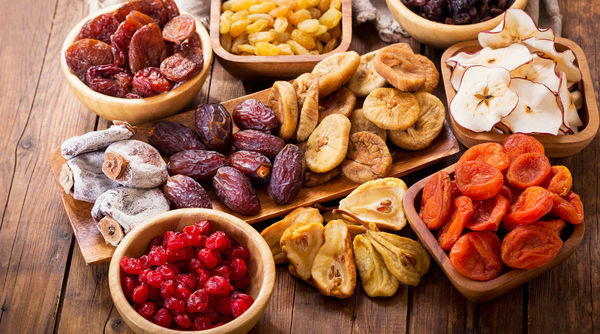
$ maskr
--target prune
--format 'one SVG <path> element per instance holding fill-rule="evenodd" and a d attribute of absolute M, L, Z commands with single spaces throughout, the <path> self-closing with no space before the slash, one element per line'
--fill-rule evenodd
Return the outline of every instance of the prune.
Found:
<path fill-rule="evenodd" d="M 134 77 L 132 82 L 136 92 L 144 97 L 148 97 L 168 91 L 172 88 L 172 84 L 164 77 L 162 75 L 159 69 L 154 67 L 147 67 L 137 72 Z"/>
<path fill-rule="evenodd" d="M 169 13 L 165 7 L 164 3 L 160 0 L 131 0 L 123 5 L 115 11 L 114 15 L 119 21 L 123 21 L 130 12 L 135 10 L 143 13 L 149 16 L 161 26 L 167 22 Z"/>
<path fill-rule="evenodd" d="M 107 43 L 110 43 L 110 38 L 112 34 L 116 31 L 119 25 L 119 21 L 110 13 L 106 13 L 98 16 L 88 21 L 83 25 L 77 38 L 78 40 L 87 38 L 94 39 Z"/>
<path fill-rule="evenodd" d="M 221 202 L 231 209 L 244 215 L 252 215 L 258 213 L 260 209 L 260 203 L 252 186 L 250 181 L 243 173 L 236 169 L 231 167 L 220 167 L 213 179 L 213 186 L 215 193 Z"/>
<path fill-rule="evenodd" d="M 179 44 L 191 37 L 196 30 L 195 20 L 191 15 L 182 14 L 168 21 L 163 28 L 162 33 L 164 40 Z"/>
<path fill-rule="evenodd" d="M 86 74 L 86 79 L 89 87 L 96 91 L 106 95 L 117 97 L 125 97 L 126 94 L 130 92 L 132 85 L 132 79 L 131 75 L 121 68 L 115 65 L 112 64 L 108 65 L 103 65 L 93 66 L 89 68 Z"/>
<path fill-rule="evenodd" d="M 202 46 L 197 34 L 193 34 L 188 40 L 180 44 L 174 44 L 174 53 L 179 52 L 185 57 L 189 59 L 197 64 L 199 68 L 203 67 L 204 61 L 203 55 Z"/>
<path fill-rule="evenodd" d="M 176 208 L 212 208 L 212 204 L 204 188 L 192 178 L 184 175 L 178 174 L 168 178 L 165 185 L 163 187 L 163 192 L 171 204 Z"/>
<path fill-rule="evenodd" d="M 282 150 L 285 145 L 285 141 L 277 136 L 259 131 L 255 130 L 244 130 L 238 132 L 233 135 L 233 145 L 239 150 L 245 150 L 258 152 L 272 159 Z"/>
<path fill-rule="evenodd" d="M 229 112 L 220 104 L 201 104 L 195 112 L 195 128 L 203 143 L 210 149 L 221 151 L 226 151 L 231 148 L 232 136 L 232 122 Z"/>
<path fill-rule="evenodd" d="M 67 64 L 73 73 L 79 77 L 83 81 L 85 80 L 85 76 L 88 69 L 93 66 L 100 65 L 104 65 L 113 63 L 113 57 L 110 45 L 94 39 L 82 39 L 73 43 L 65 52 L 65 59 Z"/>
<path fill-rule="evenodd" d="M 241 130 L 248 129 L 267 131 L 273 130 L 279 127 L 280 123 L 273 110 L 263 103 L 255 99 L 248 99 L 239 103 L 234 109 L 232 113 L 233 120 L 235 123 Z"/>
<path fill-rule="evenodd" d="M 288 144 L 278 153 L 274 161 L 272 174 L 268 190 L 272 198 L 279 204 L 286 204 L 292 201 L 297 194 L 303 182 L 305 164 L 304 153 L 296 146 L 292 144 Z"/>
<path fill-rule="evenodd" d="M 180 53 L 176 53 L 171 56 L 163 60 L 160 66 L 160 70 L 163 75 L 168 79 L 175 82 L 181 82 L 186 80 L 192 77 L 197 71 L 199 69 L 196 63 L 185 57 Z"/>
<path fill-rule="evenodd" d="M 158 67 L 167 54 L 167 50 L 158 25 L 151 23 L 139 28 L 132 36 L 129 46 L 128 54 L 129 66 L 132 73 L 136 73 L 140 69 L 148 67 Z"/>
<path fill-rule="evenodd" d="M 137 30 L 143 26 L 139 21 L 128 18 L 120 24 L 116 31 L 111 37 L 111 43 L 112 51 L 114 59 L 114 63 L 118 66 L 125 66 L 128 62 L 128 56 L 129 44 L 133 35 Z"/>
<path fill-rule="evenodd" d="M 170 175 L 181 174 L 189 176 L 200 182 L 210 180 L 215 174 L 218 169 L 229 164 L 228 159 L 223 155 L 217 152 L 200 150 L 184 150 L 172 155 L 169 160 L 168 169 Z"/>
<path fill-rule="evenodd" d="M 150 144 L 157 148 L 159 152 L 166 156 L 170 156 L 176 153 L 184 150 L 199 149 L 201 150 L 205 148 L 197 134 L 192 130 L 177 122 L 161 121 L 154 124 L 150 130 L 148 140 Z"/>
<path fill-rule="evenodd" d="M 232 154 L 229 158 L 230 166 L 239 170 L 250 179 L 253 184 L 263 184 L 269 181 L 272 165 L 268 158 L 258 152 L 246 151 L 239 151 Z"/>

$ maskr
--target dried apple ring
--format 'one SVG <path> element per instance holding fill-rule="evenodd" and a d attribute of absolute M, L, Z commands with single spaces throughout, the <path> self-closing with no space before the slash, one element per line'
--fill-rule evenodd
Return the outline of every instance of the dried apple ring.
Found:
<path fill-rule="evenodd" d="M 295 136 L 298 142 L 305 142 L 309 136 L 317 125 L 319 117 L 319 92 L 318 79 L 313 75 L 309 73 L 304 73 L 294 80 L 293 86 L 296 92 L 298 104 L 300 110 L 298 123 Z"/>
<path fill-rule="evenodd" d="M 439 171 L 431 177 L 424 187 L 422 196 L 420 216 L 429 229 L 437 229 L 445 222 L 450 212 L 451 206 L 451 182 L 449 174 L 444 171 Z"/>
<path fill-rule="evenodd" d="M 531 186 L 536 186 L 541 184 L 548 176 L 551 170 L 551 166 L 548 159 L 545 155 L 538 153 L 526 153 L 520 155 L 512 161 L 506 173 L 506 178 L 509 184 L 518 188 L 525 189 Z"/>
<path fill-rule="evenodd" d="M 354 50 L 341 53 L 337 53 L 327 57 L 320 61 L 313 69 L 312 73 L 319 77 L 319 96 L 324 97 L 334 92 L 344 85 L 354 73 L 358 67 L 360 62 L 360 57 Z"/>
<path fill-rule="evenodd" d="M 557 216 L 573 224 L 578 224 L 582 223 L 584 219 L 584 215 L 583 204 L 580 198 L 576 193 L 569 191 L 567 195 L 564 198 L 557 195 L 552 196 L 553 205 L 550 212 L 552 215 Z"/>
<path fill-rule="evenodd" d="M 347 117 L 349 117 L 354 109 L 357 99 L 355 95 L 346 87 L 342 87 L 333 94 L 319 101 L 319 123 L 326 117 L 332 114 L 341 114 Z"/>
<path fill-rule="evenodd" d="M 361 56 L 360 63 L 357 69 L 348 82 L 347 87 L 355 94 L 360 97 L 366 97 L 373 89 L 384 87 L 387 83 L 383 77 L 376 72 L 373 61 L 377 53 L 377 50 L 372 52 L 368 53 Z"/>
<path fill-rule="evenodd" d="M 466 196 L 460 196 L 454 200 L 454 208 L 450 218 L 441 228 L 438 233 L 438 241 L 443 250 L 449 251 L 460 237 L 466 224 L 469 220 L 474 212 L 474 208 L 472 200 Z"/>
<path fill-rule="evenodd" d="M 504 148 L 504 152 L 509 155 L 510 159 L 513 160 L 518 156 L 525 153 L 531 153 L 535 152 L 538 153 L 545 154 L 544 147 L 539 141 L 529 135 L 519 134 L 511 134 L 505 138 L 502 144 Z"/>
<path fill-rule="evenodd" d="M 492 232 L 471 232 L 460 237 L 451 250 L 449 256 L 452 266 L 462 275 L 473 280 L 486 281 L 498 276 L 501 272 L 502 268 L 502 261 L 500 255 L 500 242 L 497 235 Z"/>
<path fill-rule="evenodd" d="M 365 117 L 362 109 L 356 109 L 350 114 L 351 128 L 351 134 L 363 131 L 367 131 L 372 133 L 380 137 L 385 141 L 387 138 L 387 134 L 386 130 L 380 128 L 375 125 L 368 120 Z"/>
<path fill-rule="evenodd" d="M 491 143 L 484 143 L 476 145 L 468 149 L 460 158 L 458 162 L 459 163 L 466 161 L 471 161 L 475 160 L 487 163 L 495 167 L 502 172 L 508 169 L 510 164 L 510 158 L 504 151 L 502 145 L 495 143 L 489 142 Z"/>
<path fill-rule="evenodd" d="M 298 104 L 295 90 L 291 83 L 284 81 L 276 81 L 273 85 L 268 101 L 271 108 L 275 113 L 281 124 L 279 131 L 279 137 L 285 140 L 289 140 L 294 134 L 296 130 L 298 119 Z"/>
<path fill-rule="evenodd" d="M 363 183 L 378 178 L 387 176 L 392 164 L 392 158 L 385 141 L 378 136 L 370 132 L 364 131 L 353 133 L 350 137 L 346 158 L 341 165 L 342 171 L 345 176 L 354 182 L 359 183 Z"/>
<path fill-rule="evenodd" d="M 402 91 L 417 91 L 423 88 L 426 81 L 425 70 L 422 59 L 418 59 L 408 44 L 404 43 L 399 43 L 388 46 L 379 50 L 373 61 L 376 72 L 384 78 L 393 86 Z"/>
<path fill-rule="evenodd" d="M 504 237 L 501 248 L 501 257 L 503 262 L 510 267 L 520 269 L 532 269 L 543 265 L 551 261 L 558 253 L 562 246 L 562 241 L 556 233 L 548 229 L 537 226 L 518 226 Z"/>
<path fill-rule="evenodd" d="M 445 109 L 443 103 L 435 96 L 426 92 L 418 92 L 413 94 L 419 103 L 419 115 L 415 124 L 403 131 L 393 130 L 389 130 L 388 133 L 391 141 L 400 148 L 411 150 L 418 150 L 423 149 L 430 145 L 439 134 L 443 126 L 445 118 Z"/>
<path fill-rule="evenodd" d="M 471 219 L 467 222 L 466 227 L 473 231 L 496 231 L 510 205 L 508 199 L 501 194 L 496 195 L 496 196 L 486 200 L 473 202 L 474 210 Z"/>
<path fill-rule="evenodd" d="M 455 175 L 455 179 L 458 187 L 461 192 L 475 200 L 484 200 L 492 197 L 499 193 L 503 184 L 503 175 L 497 168 L 487 163 L 479 161 L 467 161 L 457 164 Z"/>
<path fill-rule="evenodd" d="M 557 194 L 560 196 L 566 196 L 570 190 L 572 186 L 572 176 L 570 171 L 567 167 L 560 165 L 551 167 L 550 175 L 546 179 L 541 186 L 552 192 Z"/>
<path fill-rule="evenodd" d="M 516 202 L 510 206 L 508 211 L 503 219 L 503 223 L 507 231 L 514 229 L 518 225 L 525 225 L 533 223 L 537 221 L 552 210 L 553 206 L 553 198 L 554 194 L 541 187 L 533 186 L 528 188 L 518 197 Z"/>
<path fill-rule="evenodd" d="M 347 153 L 350 128 L 351 124 L 347 117 L 339 114 L 332 114 L 324 119 L 314 130 L 308 139 L 307 144 L 307 148 L 305 156 L 306 163 L 310 170 L 316 173 L 322 173 L 330 171 L 339 165 L 344 159 Z"/>
<path fill-rule="evenodd" d="M 368 120 L 381 128 L 389 130 L 404 130 L 413 125 L 418 120 L 420 109 L 418 101 L 414 95 L 410 93 L 400 91 L 394 88 L 379 88 L 372 91 L 365 100 L 363 106 L 363 113 Z"/>

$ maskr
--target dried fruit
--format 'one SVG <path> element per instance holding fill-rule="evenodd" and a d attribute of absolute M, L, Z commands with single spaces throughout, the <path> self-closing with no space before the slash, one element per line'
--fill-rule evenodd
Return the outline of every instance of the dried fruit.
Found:
<path fill-rule="evenodd" d="M 195 20 L 191 15 L 181 14 L 171 19 L 167 22 L 163 28 L 162 32 L 162 36 L 164 40 L 178 44 L 179 44 L 192 36 L 196 32 Z"/>
<path fill-rule="evenodd" d="M 346 87 L 341 87 L 341 88 L 329 96 L 324 98 L 319 101 L 319 123 L 326 117 L 332 114 L 341 114 L 349 118 L 354 109 L 357 99 L 355 95 Z"/>
<path fill-rule="evenodd" d="M 108 44 L 110 43 L 110 37 L 117 29 L 119 25 L 119 21 L 110 13 L 105 13 L 107 14 L 102 14 L 95 17 L 86 22 L 82 27 L 77 37 L 77 40 L 86 39 L 93 39 L 101 41 Z"/>
<path fill-rule="evenodd" d="M 182 82 L 187 80 L 194 76 L 201 68 L 196 63 L 189 59 L 185 57 L 180 53 L 176 53 L 169 57 L 168 57 L 161 62 L 160 67 L 161 74 L 171 81 L 178 82 Z"/>
<path fill-rule="evenodd" d="M 374 67 L 374 59 L 378 51 L 374 51 L 369 53 L 368 53 L 361 56 L 360 62 L 358 67 L 348 82 L 347 87 L 356 95 L 360 97 L 366 97 L 373 89 L 384 87 L 387 82 L 384 78 L 377 73 Z"/>
<path fill-rule="evenodd" d="M 296 196 L 302 184 L 304 175 L 305 165 L 304 153 L 296 146 L 292 144 L 287 144 L 277 155 L 274 160 L 272 174 L 268 189 L 269 193 L 276 203 L 281 204 L 286 204 L 292 201 Z"/>
<path fill-rule="evenodd" d="M 124 4 L 118 9 L 114 13 L 115 17 L 121 21 L 132 11 L 138 11 L 147 15 L 151 17 L 159 26 L 163 26 L 167 21 L 174 10 L 172 8 L 174 4 L 168 7 L 170 8 L 165 8 L 165 2 L 162 0 L 131 0 Z"/>
<path fill-rule="evenodd" d="M 132 73 L 137 73 L 138 70 L 149 67 L 159 67 L 163 59 L 166 59 L 167 51 L 159 26 L 153 22 L 138 29 L 133 35 L 130 42 L 128 54 L 129 56 L 129 67 Z"/>
<path fill-rule="evenodd" d="M 387 137 L 387 133 L 386 130 L 380 128 L 365 118 L 363 111 L 363 109 L 356 109 L 350 114 L 351 128 L 350 133 L 351 135 L 355 133 L 363 131 L 367 131 L 372 133 L 378 136 L 385 141 Z"/>
<path fill-rule="evenodd" d="M 502 261 L 500 257 L 500 242 L 496 234 L 492 232 L 471 232 L 460 237 L 452 249 L 449 254 L 450 261 L 452 265 L 459 273 L 468 278 L 480 281 L 486 281 L 498 276 L 501 272 L 502 268 Z"/>
<path fill-rule="evenodd" d="M 510 204 L 508 199 L 501 194 L 499 194 L 489 199 L 481 201 L 473 201 L 473 207 L 474 207 L 472 216 L 466 224 L 466 227 L 473 231 L 496 231 L 502 219 L 507 212 Z"/>
<path fill-rule="evenodd" d="M 299 117 L 295 137 L 298 142 L 305 142 L 316 126 L 319 118 L 319 93 L 318 78 L 310 73 L 304 73 L 294 80 L 293 86 L 296 92 L 299 110 Z"/>
<path fill-rule="evenodd" d="M 184 150 L 197 149 L 201 150 L 205 148 L 198 136 L 194 131 L 177 122 L 165 121 L 161 121 L 154 123 L 148 134 L 148 142 L 157 149 L 162 155 L 170 156 L 176 153 Z"/>
<path fill-rule="evenodd" d="M 449 219 L 438 231 L 438 241 L 443 250 L 449 251 L 461 235 L 466 224 L 472 216 L 474 209 L 472 200 L 466 196 L 459 196 L 454 201 L 453 210 Z"/>
<path fill-rule="evenodd" d="M 261 154 L 261 153 L 249 151 L 238 151 L 230 155 L 229 160 L 230 166 L 239 170 L 247 176 L 253 184 L 259 185 L 267 183 L 270 178 L 272 165 L 268 158 Z"/>
<path fill-rule="evenodd" d="M 198 106 L 195 113 L 195 129 L 203 143 L 210 149 L 222 152 L 226 152 L 230 149 L 232 141 L 232 121 L 230 115 L 223 105 L 219 104 L 203 104 Z"/>
<path fill-rule="evenodd" d="M 120 224 L 115 220 L 109 217 L 105 217 L 97 223 L 97 227 L 105 241 L 107 243 L 113 246 L 117 246 L 123 238 L 124 234 L 123 230 Z"/>
<path fill-rule="evenodd" d="M 445 108 L 441 101 L 435 96 L 426 92 L 417 92 L 413 94 L 419 103 L 419 113 L 417 121 L 411 126 L 403 131 L 395 130 L 389 130 L 388 133 L 390 139 L 393 143 L 401 148 L 411 150 L 419 150 L 428 147 L 439 134 L 443 128 L 445 117 Z"/>
<path fill-rule="evenodd" d="M 556 196 L 543 188 L 537 186 L 533 186 L 526 189 L 519 196 L 514 204 L 512 204 L 503 219 L 503 223 L 506 229 L 510 231 L 516 227 L 516 225 L 525 225 L 533 223 L 538 220 L 551 211 L 553 204 L 553 196 Z"/>
<path fill-rule="evenodd" d="M 213 179 L 213 188 L 219 200 L 229 208 L 234 211 L 248 216 L 256 214 L 260 211 L 260 203 L 252 186 L 249 179 L 241 172 L 234 168 L 230 167 L 222 167 L 218 169 L 216 174 Z"/>
<path fill-rule="evenodd" d="M 107 147 L 104 155 L 103 172 L 111 179 L 126 187 L 143 188 L 152 188 L 157 187 L 164 183 L 168 177 L 167 166 L 157 150 L 152 146 L 144 142 L 137 140 L 122 140 L 114 143 Z"/>
<path fill-rule="evenodd" d="M 341 164 L 342 171 L 345 176 L 354 182 L 359 183 L 363 183 L 378 178 L 387 176 L 391 168 L 392 162 L 392 158 L 385 141 L 378 136 L 370 132 L 363 131 L 352 134 L 350 137 L 346 159 Z"/>
<path fill-rule="evenodd" d="M 550 213 L 555 216 L 557 216 L 573 224 L 579 224 L 583 222 L 584 218 L 584 213 L 583 204 L 579 196 L 573 192 L 569 191 L 564 198 L 554 195 L 552 199 L 553 204 Z"/>
<path fill-rule="evenodd" d="M 311 280 L 311 270 L 314 258 L 319 250 L 323 243 L 323 232 L 324 228 L 322 223 L 301 223 L 293 225 L 286 229 L 281 238 L 280 243 L 281 248 L 286 257 L 289 262 L 289 271 L 293 275 L 306 281 Z"/>
<path fill-rule="evenodd" d="M 82 39 L 73 43 L 65 52 L 65 59 L 66 63 L 73 73 L 83 81 L 85 80 L 85 76 L 88 69 L 93 66 L 100 65 L 113 64 L 113 57 L 110 45 L 100 41 L 92 39 Z"/>
<path fill-rule="evenodd" d="M 319 96 L 324 97 L 334 92 L 344 85 L 350 78 L 359 66 L 360 61 L 360 57 L 354 50 L 341 53 L 337 53 L 329 56 L 320 61 L 313 69 L 312 74 L 316 75 L 319 79 Z"/>
<path fill-rule="evenodd" d="M 90 88 L 103 94 L 116 97 L 124 97 L 131 91 L 132 83 L 132 79 L 131 75 L 118 66 L 110 64 L 112 65 L 99 65 L 90 67 L 86 73 L 86 80 Z"/>
<path fill-rule="evenodd" d="M 458 162 L 461 163 L 467 161 L 478 161 L 486 163 L 495 167 L 502 172 L 506 171 L 508 169 L 510 162 L 510 157 L 504 152 L 503 148 L 499 143 L 484 143 L 473 146 L 466 151 L 460 158 Z"/>
<path fill-rule="evenodd" d="M 475 200 L 482 200 L 490 198 L 499 193 L 502 187 L 504 179 L 502 173 L 495 167 L 487 163 L 475 160 L 471 160 L 457 164 L 455 175 L 456 183 L 460 191 L 464 194 Z"/>
<path fill-rule="evenodd" d="M 178 174 L 189 176 L 200 182 L 207 181 L 211 179 L 219 168 L 228 165 L 228 159 L 223 155 L 217 152 L 193 149 L 194 150 L 186 150 L 178 152 L 170 157 L 168 167 L 169 174 L 173 175 Z"/>
<path fill-rule="evenodd" d="M 125 67 L 128 63 L 128 52 L 131 39 L 134 33 L 140 28 L 147 23 L 143 23 L 138 20 L 137 13 L 142 17 L 146 15 L 136 11 L 132 11 L 127 17 L 127 19 L 120 24 L 115 32 L 110 36 L 110 43 L 114 59 L 114 64 L 121 67 Z"/>
<path fill-rule="evenodd" d="M 174 53 L 180 53 L 186 58 L 196 63 L 198 68 L 202 68 L 204 65 L 204 58 L 203 54 L 202 45 L 199 38 L 197 34 L 193 34 L 189 39 L 182 43 L 173 45 Z"/>
<path fill-rule="evenodd" d="M 258 152 L 272 159 L 282 150 L 285 145 L 285 141 L 278 137 L 270 134 L 255 130 L 244 130 L 238 132 L 233 135 L 233 145 L 239 150 L 244 150 Z"/>
<path fill-rule="evenodd" d="M 64 141 L 61 145 L 61 153 L 64 158 L 68 160 L 73 158 L 81 154 L 95 151 L 106 148 L 111 144 L 115 142 L 128 139 L 135 134 L 136 128 L 128 123 L 120 121 L 114 121 L 112 126 L 107 129 L 103 130 L 89 132 L 80 136 L 72 137 Z"/>
<path fill-rule="evenodd" d="M 172 85 L 161 73 L 159 68 L 153 67 L 146 67 L 137 72 L 134 77 L 132 81 L 133 86 L 136 93 L 138 93 L 144 97 L 148 97 L 165 92 L 171 89 Z"/>
<path fill-rule="evenodd" d="M 208 208 L 212 209 L 212 204 L 204 188 L 192 178 L 188 176 L 178 174 L 168 178 L 163 188 L 163 192 L 174 208 Z"/>
<path fill-rule="evenodd" d="M 501 257 L 503 262 L 509 267 L 521 269 L 531 269 L 539 267 L 551 261 L 558 253 L 562 246 L 562 241 L 556 233 L 548 229 L 536 226 L 529 225 L 527 226 L 518 226 L 504 237 L 501 248 Z"/>
<path fill-rule="evenodd" d="M 404 130 L 415 124 L 418 119 L 420 112 L 419 102 L 413 94 L 400 91 L 394 88 L 377 88 L 370 93 L 365 100 L 363 106 L 363 113 L 368 120 L 381 128 L 389 130 Z"/>
<path fill-rule="evenodd" d="M 533 20 L 525 11 L 517 9 L 509 9 L 504 16 L 503 21 L 497 26 L 489 32 L 481 32 L 478 36 L 479 43 L 484 47 L 488 46 L 494 48 L 507 46 L 517 41 L 517 43 L 529 38 L 534 37 L 543 39 L 554 40 L 554 34 L 552 29 L 541 30 L 538 28 Z"/>
<path fill-rule="evenodd" d="M 525 189 L 531 186 L 536 186 L 541 184 L 550 174 L 551 170 L 551 166 L 548 159 L 544 154 L 536 153 L 526 153 L 520 155 L 512 161 L 506 173 L 506 179 L 511 186 L 522 189 Z"/>
<path fill-rule="evenodd" d="M 560 76 L 560 83 L 558 91 L 559 101 L 561 107 L 563 111 L 563 116 L 564 126 L 568 128 L 571 132 L 577 133 L 579 129 L 583 124 L 581 119 L 577 110 L 581 108 L 583 100 L 581 94 L 578 94 L 578 90 L 572 93 L 569 90 L 569 84 L 566 73 L 562 72 Z M 577 101 L 578 95 L 580 102 Z"/>
<path fill-rule="evenodd" d="M 382 257 L 374 248 L 368 238 L 364 235 L 357 235 L 353 241 L 353 249 L 355 257 L 356 266 L 365 293 L 370 297 L 386 297 L 393 296 L 398 289 L 400 282 L 389 271 L 386 267 Z"/>
<path fill-rule="evenodd" d="M 270 107 L 275 113 L 281 125 L 278 135 L 284 140 L 289 140 L 295 133 L 298 120 L 298 103 L 294 87 L 289 82 L 281 81 L 276 81 L 273 85 L 268 99 Z"/>
<path fill-rule="evenodd" d="M 332 114 L 327 117 L 317 126 L 308 139 L 307 143 L 306 160 L 306 164 L 313 172 L 322 173 L 332 170 L 342 162 L 346 155 L 348 147 L 349 134 L 351 125 L 349 120 L 345 116 L 338 114 Z"/>
<path fill-rule="evenodd" d="M 383 48 L 378 51 L 373 61 L 375 70 L 393 86 L 402 91 L 414 91 L 423 90 L 431 93 L 437 86 L 439 79 L 439 74 L 435 66 L 428 58 L 421 55 L 414 54 L 409 45 L 405 43 L 398 43 Z"/>
<path fill-rule="evenodd" d="M 108 190 L 118 187 L 118 183 L 108 178 L 102 171 L 102 166 L 104 159 L 103 151 L 96 151 L 79 155 L 69 160 L 63 165 L 59 179 L 59 182 L 67 194 L 70 194 L 74 199 L 87 202 L 92 203 L 103 193 Z"/>
<path fill-rule="evenodd" d="M 429 229 L 437 229 L 445 223 L 450 213 L 452 202 L 452 185 L 449 174 L 444 171 L 439 171 L 431 177 L 424 187 L 422 195 L 420 216 Z"/>
<path fill-rule="evenodd" d="M 241 129 L 241 130 L 248 129 L 267 131 L 273 130 L 279 127 L 280 123 L 274 111 L 265 104 L 260 101 L 253 99 L 246 99 L 238 104 L 233 110 L 232 115 L 233 120 L 237 127 Z"/>
<path fill-rule="evenodd" d="M 523 78 L 538 83 L 546 85 L 553 93 L 558 93 L 561 79 L 556 71 L 556 64 L 553 60 L 542 57 L 536 54 L 530 54 L 528 49 L 524 50 L 533 58 L 530 62 L 511 71 L 511 77 L 516 78 Z M 512 44 L 511 46 L 515 45 L 523 46 L 522 44 Z"/>
<path fill-rule="evenodd" d="M 524 134 L 511 134 L 504 139 L 502 144 L 504 149 L 504 152 L 509 155 L 510 159 L 513 160 L 520 155 L 526 153 L 538 153 L 543 154 L 545 153 L 543 145 L 539 141 L 532 137 L 528 135 Z"/>
<path fill-rule="evenodd" d="M 562 219 L 552 219 L 554 220 L 544 221 L 538 221 L 530 225 L 533 226 L 537 226 L 551 230 L 559 236 L 560 236 L 561 232 L 566 226 L 566 222 Z"/>
<path fill-rule="evenodd" d="M 305 187 L 315 187 L 327 183 L 331 180 L 341 175 L 341 168 L 337 167 L 325 173 L 316 173 L 307 168 L 305 170 L 303 185 Z"/>

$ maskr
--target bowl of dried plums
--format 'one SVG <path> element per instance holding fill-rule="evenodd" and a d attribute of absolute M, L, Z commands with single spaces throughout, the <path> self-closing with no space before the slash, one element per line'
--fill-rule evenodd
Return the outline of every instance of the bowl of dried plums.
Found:
<path fill-rule="evenodd" d="M 450 0 L 446 1 L 434 0 L 386 0 L 388 7 L 395 18 L 410 35 L 419 41 L 437 48 L 443 49 L 458 42 L 476 39 L 479 32 L 494 29 L 501 21 L 505 10 L 509 8 L 523 9 L 527 5 L 527 0 Z"/>
<path fill-rule="evenodd" d="M 208 209 L 178 209 L 161 214 L 149 219 L 143 224 L 127 234 L 116 250 L 111 260 L 109 272 L 109 287 L 116 308 L 130 328 L 139 333 L 178 333 L 203 330 L 203 333 L 246 333 L 255 326 L 265 312 L 274 287 L 275 267 L 269 246 L 255 229 L 241 219 L 219 211 Z"/>
<path fill-rule="evenodd" d="M 79 100 L 89 109 L 108 120 L 122 120 L 135 123 L 168 116 L 182 109 L 197 95 L 206 79 L 212 59 L 212 50 L 208 33 L 201 23 L 190 15 L 179 11 L 173 0 L 140 0 L 106 8 L 83 19 L 68 34 L 61 50 L 61 67 L 68 84 Z"/>

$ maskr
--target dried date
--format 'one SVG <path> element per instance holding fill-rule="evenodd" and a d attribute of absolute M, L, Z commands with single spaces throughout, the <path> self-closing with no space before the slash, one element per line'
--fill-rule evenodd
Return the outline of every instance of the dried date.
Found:
<path fill-rule="evenodd" d="M 229 165 L 228 158 L 218 152 L 199 150 L 184 150 L 172 155 L 169 160 L 168 169 L 170 175 L 181 174 L 189 176 L 200 182 L 207 181 L 211 179 L 219 168 Z"/>
<path fill-rule="evenodd" d="M 199 134 L 200 138 L 207 148 L 222 152 L 226 152 L 231 148 L 232 126 L 232 121 L 230 116 L 225 107 L 220 104 L 202 104 L 197 109 L 195 113 L 195 131 Z"/>
<path fill-rule="evenodd" d="M 232 210 L 245 215 L 254 215 L 260 211 L 260 203 L 252 186 L 250 181 L 243 173 L 236 169 L 231 167 L 221 167 L 217 172 L 213 179 L 213 186 L 215 193 L 221 202 Z"/>
<path fill-rule="evenodd" d="M 77 38 L 78 40 L 87 38 L 94 39 L 101 41 L 105 43 L 110 43 L 110 38 L 112 34 L 116 31 L 119 25 L 119 21 L 116 19 L 112 13 L 107 13 L 98 16 L 88 21 L 83 25 Z"/>
<path fill-rule="evenodd" d="M 82 39 L 73 43 L 65 52 L 65 59 L 68 66 L 74 74 L 78 76 L 83 81 L 85 81 L 85 76 L 88 69 L 93 66 L 100 65 L 105 65 L 113 63 L 113 57 L 110 45 L 94 39 Z"/>
<path fill-rule="evenodd" d="M 132 36 L 129 46 L 128 54 L 129 66 L 132 73 L 135 73 L 139 70 L 148 67 L 159 67 L 163 59 L 165 59 L 167 55 L 167 49 L 160 30 L 159 26 L 154 23 L 150 23 L 138 29 Z"/>
<path fill-rule="evenodd" d="M 177 122 L 163 121 L 155 123 L 149 131 L 148 141 L 152 145 L 163 155 L 170 156 L 180 151 L 196 149 L 203 150 L 205 147 L 196 133 L 192 130 Z"/>
<path fill-rule="evenodd" d="M 260 153 L 249 151 L 237 151 L 229 157 L 230 166 L 239 170 L 250 179 L 251 182 L 258 185 L 267 183 L 270 177 L 272 165 L 269 159 Z"/>
<path fill-rule="evenodd" d="M 163 188 L 163 192 L 173 207 L 178 208 L 212 208 L 212 203 L 205 190 L 201 185 L 189 176 L 178 174 L 168 178 Z"/>
<path fill-rule="evenodd" d="M 288 144 L 278 153 L 274 161 L 272 174 L 268 190 L 272 198 L 279 204 L 286 204 L 292 201 L 297 194 L 303 182 L 305 167 L 304 153 L 296 146 L 292 144 Z"/>
<path fill-rule="evenodd" d="M 160 66 L 160 70 L 163 75 L 168 79 L 175 82 L 182 82 L 189 79 L 197 73 L 198 67 L 196 63 L 184 57 L 181 53 L 176 53 L 171 56 L 163 60 Z"/>
<path fill-rule="evenodd" d="M 137 72 L 133 79 L 132 83 L 135 90 L 139 94 L 144 97 L 148 97 L 152 96 L 168 91 L 172 88 L 172 84 L 164 77 L 162 75 L 159 69 L 154 67 L 147 67 Z"/>
<path fill-rule="evenodd" d="M 196 30 L 195 20 L 191 15 L 182 14 L 168 21 L 163 28 L 162 32 L 163 38 L 167 41 L 175 43 L 180 44 L 187 39 L 191 37 Z"/>
<path fill-rule="evenodd" d="M 258 152 L 266 156 L 270 159 L 272 159 L 282 150 L 285 145 L 285 141 L 279 137 L 274 135 L 255 130 L 244 130 L 238 132 L 233 135 L 233 145 L 239 150 L 244 150 Z"/>
<path fill-rule="evenodd" d="M 241 130 L 248 129 L 267 131 L 273 130 L 279 127 L 280 123 L 276 115 L 272 109 L 265 104 L 255 99 L 248 99 L 239 103 L 234 109 L 232 113 L 233 121 Z"/>

